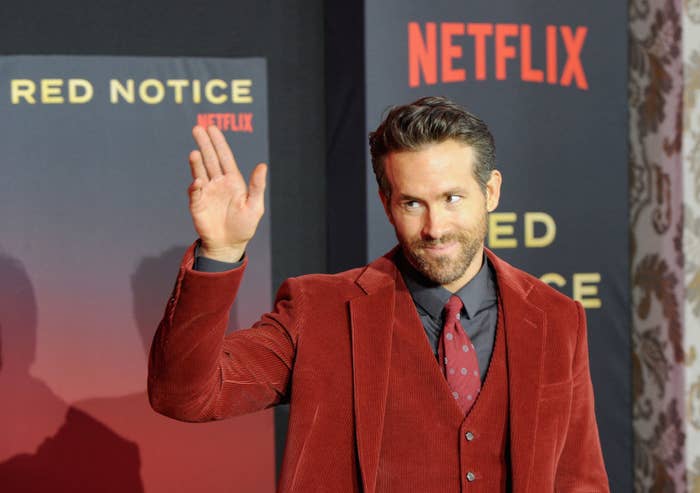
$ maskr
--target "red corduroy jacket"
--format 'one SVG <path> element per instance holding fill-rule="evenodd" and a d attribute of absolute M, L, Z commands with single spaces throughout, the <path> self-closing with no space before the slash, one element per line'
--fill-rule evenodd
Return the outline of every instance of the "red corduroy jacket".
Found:
<path fill-rule="evenodd" d="M 225 335 L 229 309 L 242 278 L 244 266 L 222 274 L 192 271 L 194 246 L 187 251 L 180 268 L 178 279 L 151 349 L 148 386 L 151 403 L 156 411 L 184 421 L 205 421 L 243 414 L 289 401 L 291 405 L 287 442 L 279 488 L 279 492 L 375 492 L 385 407 L 396 296 L 409 296 L 389 253 L 365 267 L 334 275 L 311 275 L 289 279 L 280 287 L 273 312 L 264 315 L 253 327 Z M 505 321 L 508 367 L 510 451 L 513 493 L 575 492 L 609 492 L 609 488 L 598 436 L 589 366 L 585 316 L 582 306 L 487 251 L 496 273 Z"/>

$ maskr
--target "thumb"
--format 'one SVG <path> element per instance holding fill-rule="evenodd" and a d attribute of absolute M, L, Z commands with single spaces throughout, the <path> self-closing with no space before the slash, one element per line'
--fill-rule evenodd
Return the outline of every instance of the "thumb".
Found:
<path fill-rule="evenodd" d="M 248 205 L 264 208 L 264 193 L 266 186 L 267 165 L 264 163 L 260 163 L 255 167 L 250 176 L 248 192 Z"/>

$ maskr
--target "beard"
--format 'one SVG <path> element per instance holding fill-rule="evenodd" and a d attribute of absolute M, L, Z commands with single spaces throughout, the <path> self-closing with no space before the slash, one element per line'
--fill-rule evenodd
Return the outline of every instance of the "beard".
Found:
<path fill-rule="evenodd" d="M 405 257 L 414 268 L 427 279 L 437 284 L 442 285 L 451 283 L 463 276 L 475 257 L 483 246 L 487 231 L 487 213 L 485 209 L 480 221 L 472 228 L 464 231 L 446 234 L 438 238 L 419 238 L 412 240 L 399 237 L 399 242 Z M 425 251 L 426 248 L 452 243 L 457 242 L 459 247 L 457 252 L 454 256 L 446 255 L 435 256 Z"/>

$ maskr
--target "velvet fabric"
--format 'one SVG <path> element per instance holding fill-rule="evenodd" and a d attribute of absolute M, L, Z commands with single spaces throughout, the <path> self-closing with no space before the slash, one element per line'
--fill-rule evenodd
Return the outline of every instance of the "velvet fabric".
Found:
<path fill-rule="evenodd" d="M 493 350 L 481 392 L 466 416 L 452 395 L 452 391 L 436 359 L 411 300 L 397 294 L 396 315 L 392 337 L 392 349 L 386 409 L 382 433 L 376 492 L 421 493 L 425 491 L 440 491 L 446 493 L 458 493 L 462 491 L 480 491 L 492 493 L 508 493 L 510 463 L 508 455 L 508 388 L 506 362 L 505 324 L 500 309 Z"/>
<path fill-rule="evenodd" d="M 291 405 L 287 442 L 279 487 L 279 492 L 376 492 L 389 384 L 393 336 L 397 307 L 412 302 L 390 253 L 367 266 L 333 275 L 311 275 L 289 279 L 280 287 L 273 311 L 262 316 L 255 326 L 225 335 L 229 310 L 242 279 L 245 266 L 223 274 L 192 271 L 194 244 L 185 254 L 173 293 L 154 339 L 149 362 L 148 390 L 151 403 L 156 411 L 183 421 L 207 421 L 248 413 L 288 401 Z M 589 368 L 585 316 L 582 306 L 487 251 L 496 273 L 505 326 L 511 484 L 513 493 L 572 492 L 609 492 L 598 436 Z M 446 491 L 437 484 L 432 492 Z"/>

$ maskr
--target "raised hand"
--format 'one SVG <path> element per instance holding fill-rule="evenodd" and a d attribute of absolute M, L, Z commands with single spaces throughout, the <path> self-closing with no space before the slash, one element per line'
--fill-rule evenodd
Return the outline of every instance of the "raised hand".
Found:
<path fill-rule="evenodd" d="M 238 168 L 234 156 L 221 131 L 213 126 L 206 128 L 195 126 L 192 133 L 199 149 L 191 152 L 189 158 L 193 181 L 189 189 L 190 209 L 195 229 L 201 240 L 201 254 L 212 259 L 229 262 L 236 262 L 242 257 L 247 244 L 253 236 L 264 211 L 264 195 L 267 166 L 260 162 L 251 173 L 248 187 Z"/>

